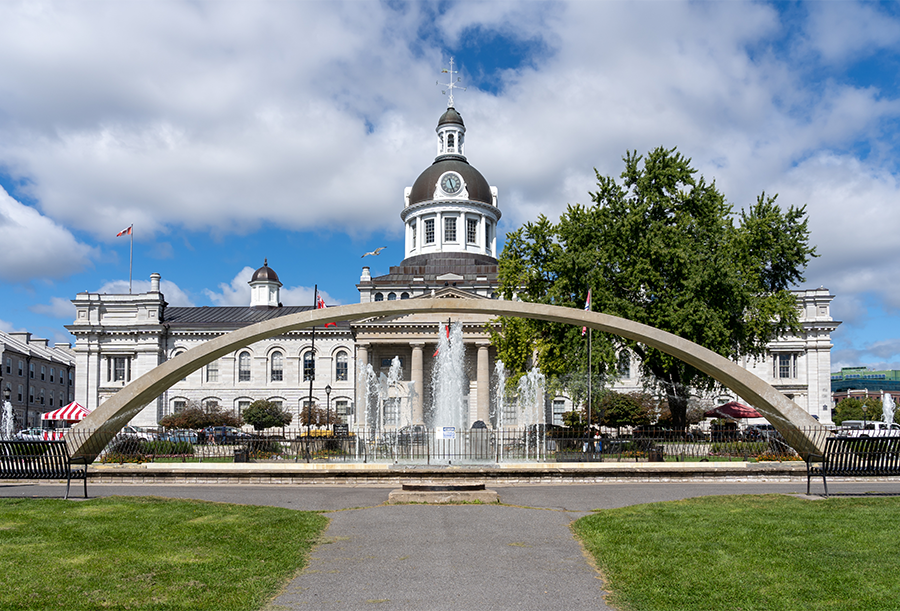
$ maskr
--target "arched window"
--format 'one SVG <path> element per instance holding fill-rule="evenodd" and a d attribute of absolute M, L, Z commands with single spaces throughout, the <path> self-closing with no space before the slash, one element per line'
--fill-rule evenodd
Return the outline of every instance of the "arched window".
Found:
<path fill-rule="evenodd" d="M 238 358 L 238 382 L 249 382 L 251 378 L 250 365 L 250 352 L 241 352 Z"/>
<path fill-rule="evenodd" d="M 283 355 L 281 351 L 276 351 L 271 354 L 271 364 L 270 381 L 277 382 L 283 381 Z"/>
<path fill-rule="evenodd" d="M 384 295 L 380 292 L 375 294 L 374 299 L 376 302 L 380 302 L 384 300 Z"/>
<path fill-rule="evenodd" d="M 451 133 L 447 135 L 447 148 L 448 152 L 452 153 L 455 152 L 455 148 L 454 135 L 455 134 Z"/>
<path fill-rule="evenodd" d="M 348 381 L 348 356 L 347 352 L 341 351 L 336 355 L 336 375 L 335 379 L 339 381 Z"/>
<path fill-rule="evenodd" d="M 397 296 L 396 293 L 392 292 L 388 294 L 388 301 L 392 301 L 397 300 Z"/>
<path fill-rule="evenodd" d="M 303 356 L 303 381 L 315 380 L 315 361 L 313 351 L 307 351 Z"/>
<path fill-rule="evenodd" d="M 407 292 L 403 292 L 400 297 L 401 300 L 409 299 L 410 297 L 409 293 Z"/>
<path fill-rule="evenodd" d="M 627 378 L 631 378 L 631 361 L 629 352 L 627 350 L 623 350 L 619 353 L 618 364 L 618 373 L 620 377 Z"/>

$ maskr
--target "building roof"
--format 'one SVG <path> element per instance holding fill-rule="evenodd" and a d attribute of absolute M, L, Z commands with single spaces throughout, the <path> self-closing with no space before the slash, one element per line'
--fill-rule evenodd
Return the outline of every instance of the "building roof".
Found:
<path fill-rule="evenodd" d="M 391 266 L 389 274 L 372 278 L 372 284 L 376 286 L 398 285 L 403 286 L 420 283 L 433 287 L 438 286 L 460 284 L 487 284 L 493 286 L 498 285 L 498 263 L 496 259 L 485 255 L 455 252 L 447 252 L 412 256 L 404 260 L 397 266 Z M 448 275 L 460 277 L 456 279 L 441 278 Z"/>
<path fill-rule="evenodd" d="M 438 122 L 438 127 L 445 124 L 456 124 L 464 126 L 463 120 L 459 112 L 455 108 L 451 106 L 443 113 Z"/>
<path fill-rule="evenodd" d="M 491 205 L 493 201 L 490 186 L 482 174 L 467 162 L 465 157 L 457 155 L 443 155 L 436 158 L 433 164 L 422 172 L 412 186 L 409 199 L 409 205 L 413 205 L 421 202 L 433 200 L 436 187 L 439 179 L 445 172 L 454 171 L 462 177 L 468 192 L 468 199 Z"/>
<path fill-rule="evenodd" d="M 267 259 L 265 259 L 263 266 L 256 270 L 250 282 L 267 281 L 275 282 L 281 285 L 281 283 L 275 271 L 267 266 Z"/>
<path fill-rule="evenodd" d="M 238 328 L 296 313 L 312 310 L 314 306 L 255 307 L 243 306 L 204 306 L 200 307 L 167 307 L 164 311 L 162 322 L 171 328 L 226 327 Z M 348 322 L 338 322 L 337 327 L 350 327 Z"/>

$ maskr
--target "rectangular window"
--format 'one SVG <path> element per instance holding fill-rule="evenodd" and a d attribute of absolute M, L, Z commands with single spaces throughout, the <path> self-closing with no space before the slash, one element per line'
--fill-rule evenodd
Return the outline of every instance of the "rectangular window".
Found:
<path fill-rule="evenodd" d="M 7 374 L 11 374 L 12 360 L 11 358 L 7 358 L 6 361 L 6 372 Z"/>
<path fill-rule="evenodd" d="M 563 425 L 563 415 L 565 412 L 565 400 L 559 399 L 553 399 L 553 425 Z"/>
<path fill-rule="evenodd" d="M 52 407 L 54 406 L 54 395 L 53 391 L 50 391 L 49 396 L 49 406 Z"/>
<path fill-rule="evenodd" d="M 206 370 L 206 382 L 219 382 L 219 365 L 218 360 L 208 363 Z"/>
<path fill-rule="evenodd" d="M 43 382 L 46 378 L 46 366 L 42 365 L 41 368 L 41 376 L 40 378 Z"/>
<path fill-rule="evenodd" d="M 34 402 L 34 389 L 33 387 L 29 387 L 29 403 L 33 404 Z"/>
<path fill-rule="evenodd" d="M 491 253 L 492 237 L 492 226 L 490 222 L 486 221 L 485 224 L 485 251 L 489 254 Z"/>
<path fill-rule="evenodd" d="M 52 366 L 50 369 L 50 375 L 49 380 L 52 384 L 55 380 L 55 370 Z"/>
<path fill-rule="evenodd" d="M 335 408 L 335 412 L 337 416 L 345 418 L 350 415 L 349 405 L 349 401 L 345 400 L 335 400 L 334 403 Z"/>
<path fill-rule="evenodd" d="M 477 229 L 478 221 L 475 219 L 467 219 L 467 242 L 470 244 L 475 244 L 477 239 Z"/>
<path fill-rule="evenodd" d="M 455 242 L 457 238 L 456 237 L 456 217 L 448 217 L 444 219 L 444 242 Z"/>
<path fill-rule="evenodd" d="M 35 377 L 35 368 L 34 363 L 29 363 L 29 377 L 32 379 L 36 378 Z"/>
<path fill-rule="evenodd" d="M 315 379 L 315 363 L 313 354 L 310 352 L 306 352 L 303 357 L 303 381 L 309 381 Z"/>
<path fill-rule="evenodd" d="M 126 382 L 130 381 L 130 357 L 110 357 L 108 361 L 108 380 L 115 382 L 121 381 Z"/>
<path fill-rule="evenodd" d="M 414 221 L 411 227 L 411 246 L 414 250 L 416 248 L 417 228 L 417 227 Z"/>
<path fill-rule="evenodd" d="M 392 366 L 392 362 L 394 357 L 386 357 L 381 359 L 381 368 L 388 369 Z M 399 359 L 401 370 L 404 366 L 405 358 L 401 357 L 396 357 Z"/>
<path fill-rule="evenodd" d="M 433 244 L 435 241 L 435 229 L 434 225 L 435 223 L 434 219 L 427 219 L 424 221 L 425 225 L 425 244 Z"/>
<path fill-rule="evenodd" d="M 22 404 L 24 395 L 23 392 L 23 385 L 19 384 L 18 386 L 17 401 Z"/>
<path fill-rule="evenodd" d="M 45 404 L 45 394 L 44 389 L 41 389 L 40 392 L 40 404 L 43 405 Z"/>
<path fill-rule="evenodd" d="M 792 379 L 798 377 L 797 364 L 797 353 L 782 353 L 774 355 L 773 370 L 773 377 L 776 379 Z"/>
<path fill-rule="evenodd" d="M 175 400 L 173 403 L 173 413 L 181 413 L 186 407 L 186 401 L 180 400 Z"/>
<path fill-rule="evenodd" d="M 384 399 L 384 425 L 396 425 L 400 423 L 400 398 L 394 397 Z"/>
<path fill-rule="evenodd" d="M 18 374 L 20 377 L 24 375 L 24 364 L 22 360 L 18 360 Z"/>
<path fill-rule="evenodd" d="M 251 405 L 251 401 L 239 401 L 238 404 L 238 415 L 240 415 Z"/>

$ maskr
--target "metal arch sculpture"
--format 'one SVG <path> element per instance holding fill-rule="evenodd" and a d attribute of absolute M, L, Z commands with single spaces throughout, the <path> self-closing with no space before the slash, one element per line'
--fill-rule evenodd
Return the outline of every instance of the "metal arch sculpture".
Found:
<path fill-rule="evenodd" d="M 472 299 L 419 298 L 415 299 L 366 303 L 310 310 L 258 323 L 212 339 L 175 357 L 130 383 L 87 416 L 73 431 L 86 431 L 87 435 L 70 435 L 66 436 L 70 454 L 93 461 L 114 436 L 145 406 L 178 381 L 207 364 L 240 348 L 277 335 L 334 321 L 350 321 L 381 316 L 432 313 L 445 314 L 461 313 L 530 318 L 588 327 L 620 336 L 658 349 L 694 366 L 753 404 L 801 455 L 820 452 L 826 430 L 805 411 L 763 380 L 719 354 L 670 333 L 622 318 L 573 308 L 515 301 Z"/>

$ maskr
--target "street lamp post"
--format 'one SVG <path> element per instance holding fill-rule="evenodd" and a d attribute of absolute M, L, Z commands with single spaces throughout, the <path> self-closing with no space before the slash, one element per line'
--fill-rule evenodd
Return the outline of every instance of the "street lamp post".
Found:
<path fill-rule="evenodd" d="M 327 405 L 326 410 L 326 427 L 330 427 L 330 396 L 332 389 L 331 385 L 326 385 L 325 389 Z"/>

